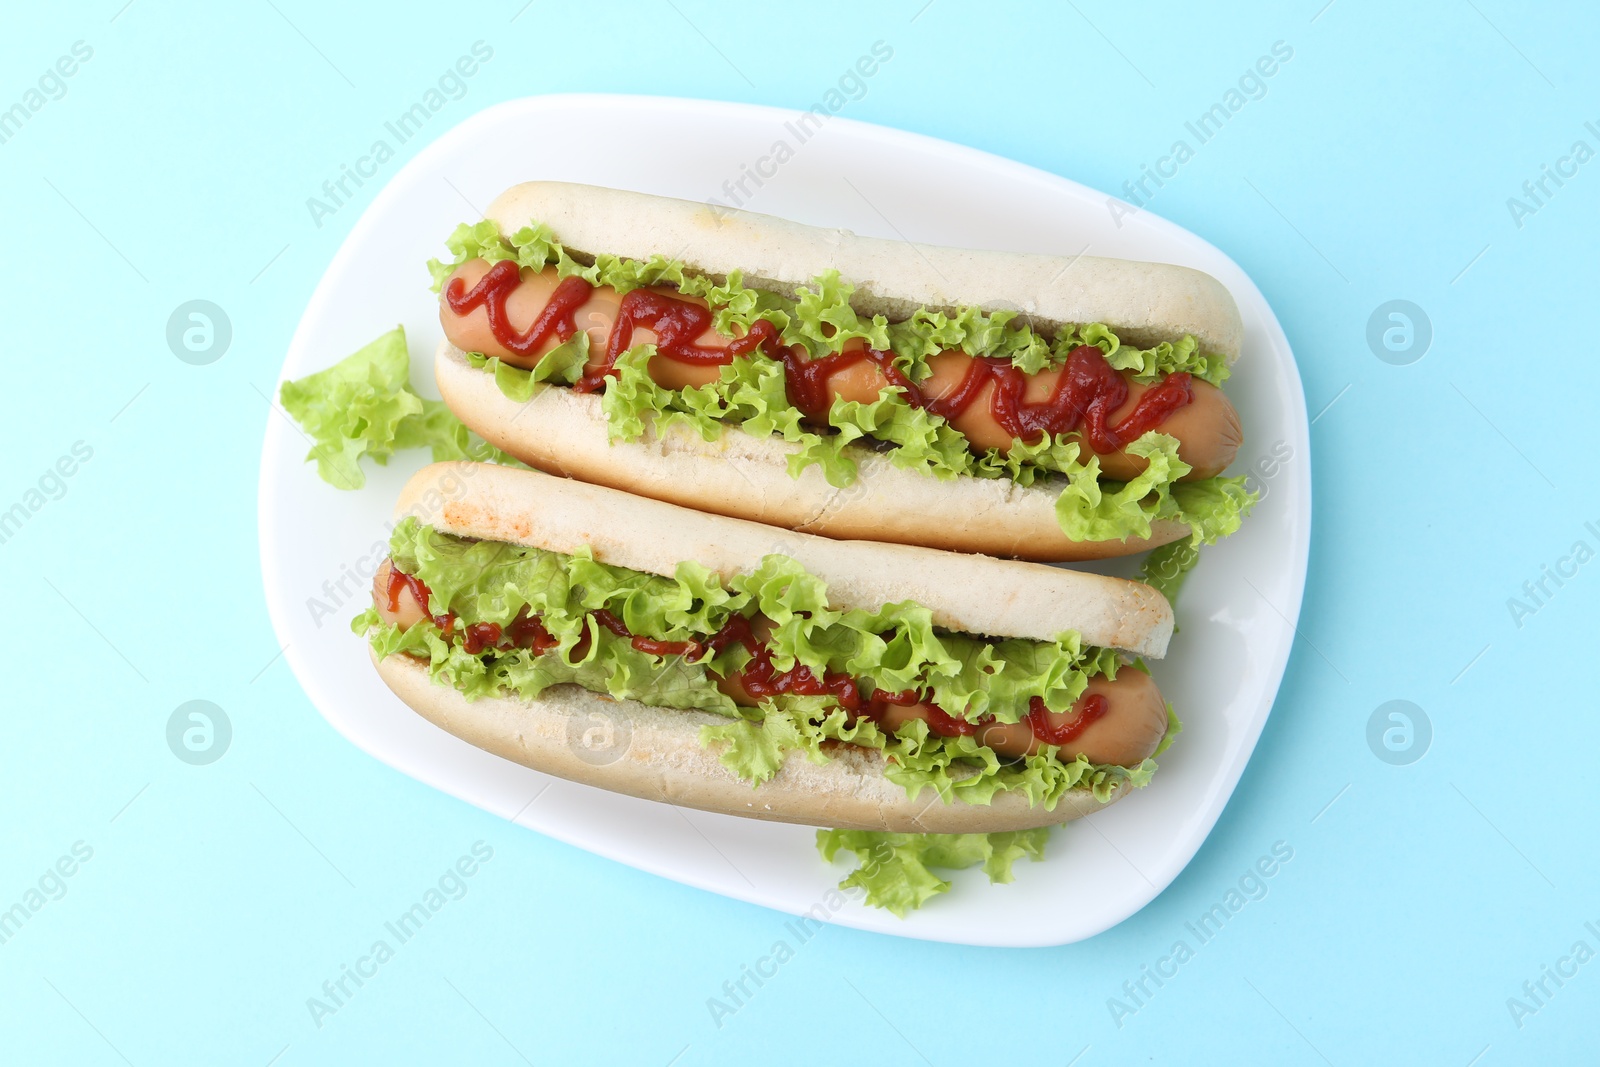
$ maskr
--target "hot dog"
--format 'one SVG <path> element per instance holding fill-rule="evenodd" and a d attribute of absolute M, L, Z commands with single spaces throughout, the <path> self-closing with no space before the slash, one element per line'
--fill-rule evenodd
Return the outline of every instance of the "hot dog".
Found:
<path fill-rule="evenodd" d="M 494 465 L 446 462 L 422 470 L 403 491 L 389 557 L 374 577 L 372 609 L 356 620 L 385 682 L 418 713 L 477 746 L 539 770 L 624 793 L 713 811 L 830 827 L 903 832 L 993 832 L 1053 825 L 1099 808 L 1147 781 L 1176 723 L 1150 675 L 1128 657 L 1160 657 L 1172 630 L 1171 610 L 1159 593 L 1139 583 L 1023 563 L 900 545 L 832 540 L 696 511 L 598 486 Z M 600 759 L 580 741 L 593 722 L 627 738 L 621 750 Z M 415 515 L 431 497 L 426 523 Z"/>
<path fill-rule="evenodd" d="M 468 426 L 529 465 L 689 506 L 835 537 L 874 539 L 1044 560 L 1090 559 L 1125 554 L 1183 538 L 1206 542 L 1232 531 L 1253 501 L 1240 480 L 1220 477 L 1241 447 L 1241 420 L 1220 387 L 1242 338 L 1238 313 L 1227 291 L 1210 276 L 1176 266 L 913 246 L 642 194 L 557 183 L 527 183 L 502 194 L 483 223 L 457 228 L 450 263 L 433 262 L 444 337 L 435 368 L 444 399 Z"/>

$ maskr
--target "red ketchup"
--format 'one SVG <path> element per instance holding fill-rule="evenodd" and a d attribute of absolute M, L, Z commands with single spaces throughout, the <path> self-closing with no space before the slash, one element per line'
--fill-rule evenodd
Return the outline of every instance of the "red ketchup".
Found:
<path fill-rule="evenodd" d="M 479 622 L 467 625 L 464 631 L 463 648 L 469 655 L 476 655 L 487 648 L 497 647 L 501 641 L 502 629 L 497 623 Z"/>
<path fill-rule="evenodd" d="M 946 397 L 919 405 L 950 421 L 969 408 L 986 385 L 995 384 L 989 407 L 996 422 L 1012 436 L 1032 444 L 1044 433 L 1062 435 L 1084 427 L 1084 435 L 1094 452 L 1112 453 L 1154 427 L 1193 399 L 1191 374 L 1177 372 L 1143 394 L 1132 412 L 1114 426 L 1109 424 L 1110 415 L 1126 401 L 1129 390 L 1125 379 L 1112 367 L 1098 347 L 1084 345 L 1073 349 L 1049 399 L 1032 405 L 1022 401 L 1029 377 L 1005 360 L 988 358 L 974 360 L 958 388 Z"/>
<path fill-rule="evenodd" d="M 774 664 L 771 650 L 763 646 L 755 636 L 748 619 L 735 614 L 706 644 L 718 654 L 731 644 L 742 644 L 751 656 L 736 677 L 749 696 L 759 699 L 781 695 L 812 696 L 832 695 L 846 711 L 855 712 L 863 705 L 859 689 L 854 679 L 843 673 L 828 671 L 819 679 L 812 670 L 798 663 L 786 671 L 778 671 Z"/>
<path fill-rule="evenodd" d="M 503 260 L 494 264 L 470 291 L 466 290 L 464 280 L 453 278 L 444 291 L 444 298 L 453 313 L 464 316 L 481 306 L 485 308 L 493 335 L 503 347 L 520 356 L 532 356 L 553 335 L 563 343 L 576 332 L 575 313 L 589 299 L 594 287 L 581 277 L 571 276 L 558 283 L 549 302 L 526 332 L 520 334 L 512 327 L 506 307 L 507 298 L 521 285 L 520 268 L 514 260 Z"/>
<path fill-rule="evenodd" d="M 524 608 L 504 630 L 496 623 L 480 622 L 468 624 L 463 631 L 463 650 L 475 656 L 488 648 L 507 650 L 514 648 L 529 648 L 538 654 L 558 645 L 559 641 L 550 635 L 537 616 L 529 616 Z M 407 588 L 427 612 L 432 592 L 425 583 L 415 576 L 402 572 L 391 563 L 386 592 L 388 611 L 398 613 L 401 591 Z M 453 634 L 458 618 L 453 612 L 429 616 L 447 638 Z"/>
<path fill-rule="evenodd" d="M 1074 705 L 1078 712 L 1076 716 L 1059 726 L 1051 726 L 1048 717 L 1049 713 L 1041 698 L 1032 698 L 1027 720 L 1035 737 L 1043 743 L 1055 746 L 1064 746 L 1077 738 L 1088 726 L 1102 718 L 1109 711 L 1109 702 L 1103 694 L 1091 694 L 1083 697 Z"/>
<path fill-rule="evenodd" d="M 712 325 L 713 313 L 706 307 L 647 289 L 634 289 L 622 297 L 616 321 L 608 337 L 604 360 L 598 371 L 586 374 L 573 387 L 580 392 L 594 392 L 602 388 L 606 377 L 615 375 L 615 361 L 631 347 L 633 334 L 641 327 L 657 334 L 656 349 L 658 355 L 693 365 L 727 365 L 736 358 L 766 347 L 777 340 L 777 327 L 766 320 L 757 320 L 746 335 L 723 346 L 702 346 L 697 341 Z"/>
<path fill-rule="evenodd" d="M 884 714 L 889 706 L 907 706 L 920 705 L 923 709 L 922 715 L 932 733 L 942 736 L 970 736 L 994 721 L 993 715 L 987 716 L 975 722 L 949 715 L 937 705 L 925 699 L 914 689 L 898 693 L 879 690 L 874 693 L 866 713 L 880 723 Z"/>
<path fill-rule="evenodd" d="M 791 403 L 814 422 L 825 422 L 831 407 L 831 398 L 827 381 L 835 373 L 865 360 L 872 361 L 890 384 L 902 388 L 909 401 L 917 406 L 924 406 L 920 391 L 894 364 L 893 353 L 863 347 L 832 354 L 815 359 L 808 359 L 800 345 L 779 350 L 776 357 L 784 363 L 786 378 L 786 393 Z"/>
<path fill-rule="evenodd" d="M 699 641 L 664 641 L 633 635 L 622 620 L 606 609 L 598 609 L 589 613 L 599 624 L 620 637 L 630 638 L 632 647 L 643 653 L 660 656 L 675 655 L 686 655 L 692 658 L 697 657 L 704 646 Z"/>
<path fill-rule="evenodd" d="M 540 654 L 558 646 L 560 642 L 549 633 L 538 616 L 529 616 L 524 608 L 506 629 L 506 636 L 512 648 L 528 648 L 536 654 Z"/>
<path fill-rule="evenodd" d="M 615 361 L 630 348 L 636 329 L 655 332 L 657 355 L 689 364 L 716 366 L 757 351 L 784 364 L 788 399 L 810 420 L 823 423 L 832 404 L 827 382 L 831 375 L 865 359 L 873 362 L 891 385 L 901 387 L 908 402 L 951 421 L 968 409 L 988 385 L 994 384 L 989 406 L 994 419 L 1011 437 L 1034 444 L 1042 434 L 1061 435 L 1082 429 L 1086 442 L 1097 453 L 1114 453 L 1193 401 L 1192 376 L 1184 372 L 1174 373 L 1144 393 L 1129 415 L 1112 425 L 1109 418 L 1128 399 L 1128 384 L 1096 347 L 1084 344 L 1072 350 L 1050 398 L 1036 404 L 1023 401 L 1029 377 L 1004 358 L 976 358 L 956 390 L 932 401 L 894 365 L 892 353 L 866 347 L 808 360 L 802 347 L 782 345 L 777 326 L 758 318 L 745 336 L 723 345 L 703 345 L 698 341 L 713 325 L 713 312 L 702 305 L 649 289 L 634 289 L 623 296 L 598 369 L 587 373 L 572 387 L 579 392 L 598 392 L 615 373 Z M 564 342 L 576 332 L 574 314 L 589 299 L 594 287 L 576 275 L 560 281 L 546 306 L 525 333 L 514 330 L 506 310 L 507 297 L 523 282 L 516 262 L 505 259 L 493 265 L 470 291 L 459 277 L 448 283 L 443 296 L 450 309 L 460 316 L 484 306 L 494 338 L 510 352 L 529 357 L 553 336 Z"/>
<path fill-rule="evenodd" d="M 425 583 L 415 576 L 402 572 L 391 563 L 389 579 L 387 585 L 387 607 L 391 614 L 399 612 L 399 600 L 402 589 L 409 589 L 425 614 L 429 611 L 431 595 L 431 591 Z M 443 614 L 430 616 L 437 626 L 448 636 L 452 630 L 455 617 L 448 612 Z"/>

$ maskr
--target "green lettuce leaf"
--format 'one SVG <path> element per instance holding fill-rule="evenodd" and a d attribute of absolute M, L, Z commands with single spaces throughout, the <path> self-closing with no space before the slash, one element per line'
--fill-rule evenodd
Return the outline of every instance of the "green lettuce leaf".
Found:
<path fill-rule="evenodd" d="M 523 266 L 541 269 L 552 257 L 563 254 L 548 228 L 538 225 L 522 229 L 509 241 L 502 238 L 495 223 L 486 219 L 474 224 L 460 224 L 445 242 L 454 257 L 449 264 L 431 258 L 427 265 L 435 291 L 442 289 L 446 279 L 460 263 L 480 257 L 491 264 L 507 259 L 513 259 Z"/>
<path fill-rule="evenodd" d="M 859 440 L 887 442 L 897 446 L 884 453 L 893 465 L 947 480 L 974 469 L 966 439 L 943 419 L 907 402 L 898 388 L 891 388 L 869 403 L 835 398 L 828 419 L 837 432 L 830 435 L 808 434 L 804 440 L 805 448 L 789 460 L 791 476 L 797 476 L 811 461 L 821 464 L 831 483 L 841 487 L 852 483 L 858 470 L 854 457 L 862 454 L 861 448 L 853 443 Z M 835 481 L 833 471 L 847 472 L 847 477 Z"/>
<path fill-rule="evenodd" d="M 1246 488 L 1246 477 L 1241 476 L 1228 478 L 1220 477 L 1173 485 L 1170 494 L 1185 522 L 1192 528 L 1194 541 L 1209 544 L 1238 530 L 1244 518 L 1259 500 L 1259 494 Z"/>
<path fill-rule="evenodd" d="M 1149 537 L 1153 521 L 1170 519 L 1189 525 L 1193 545 L 1209 544 L 1236 531 L 1260 497 L 1245 487 L 1245 477 L 1215 477 L 1192 482 L 1179 481 L 1192 469 L 1178 458 L 1178 441 L 1169 436 L 1150 431 L 1126 447 L 1127 453 L 1149 459 L 1146 470 L 1126 483 L 1103 481 L 1098 477 L 1098 458 L 1092 456 L 1086 465 L 1068 473 L 1068 485 L 1056 502 L 1056 517 L 1062 530 L 1073 540 L 1122 540 L 1130 536 Z"/>
<path fill-rule="evenodd" d="M 283 383 L 279 395 L 283 407 L 313 442 L 306 460 L 315 460 L 322 479 L 340 489 L 359 489 L 366 483 L 359 461 L 363 454 L 383 466 L 398 449 L 429 447 L 435 461 L 466 459 L 521 464 L 470 432 L 441 401 L 421 398 L 409 388 L 409 357 L 403 328 L 397 326 L 331 367 L 298 380 Z"/>
<path fill-rule="evenodd" d="M 931 869 L 958 870 L 981 865 L 992 883 L 1009 883 L 1014 879 L 1013 864 L 1023 856 L 1036 861 L 1042 858 L 1050 827 L 983 834 L 919 834 L 827 829 L 817 831 L 817 846 L 825 862 L 832 862 L 840 851 L 853 853 L 858 865 L 840 884 L 840 889 L 858 887 L 866 891 L 865 903 L 887 909 L 902 918 L 934 896 L 948 891 L 951 884 L 935 875 Z"/>
<path fill-rule="evenodd" d="M 1152 757 L 1153 758 L 1159 757 L 1170 748 L 1182 731 L 1183 727 L 1169 701 L 1167 705 L 1167 728 Z"/>
<path fill-rule="evenodd" d="M 1259 499 L 1259 495 L 1245 488 L 1245 477 L 1207 479 L 1197 482 L 1179 483 L 1171 487 L 1170 493 L 1176 512 L 1191 528 L 1191 537 L 1153 549 L 1147 556 L 1141 568 L 1141 578 L 1164 595 L 1173 604 L 1188 574 L 1198 562 L 1200 546 L 1235 533 Z"/>
<path fill-rule="evenodd" d="M 653 345 L 640 345 L 622 354 L 613 365 L 615 376 L 607 385 L 602 395 L 602 408 L 607 420 L 608 438 L 611 442 L 637 440 L 653 427 L 663 429 L 674 419 L 698 426 L 696 413 L 688 412 L 668 418 L 667 391 L 658 388 L 648 374 L 648 364 L 655 354 Z M 707 419 L 705 425 L 715 425 L 715 419 Z"/>
<path fill-rule="evenodd" d="M 936 895 L 949 891 L 951 884 L 935 875 L 931 869 L 966 869 L 981 863 L 992 884 L 1012 882 L 1014 862 L 1020 858 L 1041 859 L 1051 827 L 984 834 L 918 834 L 852 830 L 818 830 L 816 843 L 825 861 L 832 862 L 839 851 L 853 852 L 859 866 L 839 884 L 839 888 L 861 887 L 865 892 L 865 904 L 888 909 L 901 918 Z M 1167 710 L 1168 727 L 1149 765 L 1169 748 L 1183 728 L 1169 703 Z M 1142 785 L 1148 774 L 1133 784 Z"/>
<path fill-rule="evenodd" d="M 531 370 L 504 363 L 497 357 L 486 357 L 478 353 L 466 353 L 470 365 L 491 374 L 503 395 L 519 403 L 526 403 L 537 391 L 536 386 L 541 382 L 552 381 L 570 385 L 578 380 L 589 357 L 589 335 L 585 332 L 577 332 L 573 337 L 542 356 Z"/>
<path fill-rule="evenodd" d="M 1113 369 L 1132 370 L 1136 381 L 1149 382 L 1168 374 L 1186 371 L 1198 379 L 1219 387 L 1230 376 L 1227 360 L 1219 356 L 1201 353 L 1197 339 L 1187 334 L 1177 342 L 1162 342 L 1148 349 L 1121 345 L 1116 336 L 1104 327 L 1094 326 L 1085 329 L 1103 331 L 1091 337 L 1085 336 L 1081 343 L 1091 344 L 1101 348 Z M 1057 351 L 1064 343 L 1058 337 Z"/>
<path fill-rule="evenodd" d="M 306 459 L 316 461 L 321 478 L 339 488 L 354 489 L 363 486 L 366 479 L 357 460 L 365 453 L 381 465 L 393 454 L 401 423 L 422 418 L 423 401 L 409 389 L 409 359 L 402 328 L 396 327 L 330 368 L 298 380 L 283 383 L 279 397 L 284 408 L 314 441 Z"/>
<path fill-rule="evenodd" d="M 1092 455 L 1086 464 L 1068 476 L 1068 484 L 1056 501 L 1056 518 L 1063 531 L 1074 540 L 1108 540 L 1150 536 L 1152 519 L 1177 516 L 1179 511 L 1172 497 L 1173 486 L 1192 469 L 1178 458 L 1178 441 L 1170 436 L 1149 432 L 1126 448 L 1127 453 L 1148 459 L 1146 470 L 1126 483 L 1103 483 L 1099 477 L 1099 458 Z"/>
<path fill-rule="evenodd" d="M 1189 572 L 1198 562 L 1199 546 L 1192 537 L 1154 548 L 1146 557 L 1141 567 L 1141 580 L 1153 587 L 1175 606 L 1178 593 Z"/>
<path fill-rule="evenodd" d="M 810 287 L 799 287 L 792 314 L 794 318 L 793 333 L 812 353 L 839 352 L 851 341 L 863 340 L 869 348 L 888 351 L 891 347 L 887 319 L 880 314 L 864 320 L 854 309 L 850 299 L 856 288 L 841 279 L 837 271 L 830 270 L 814 279 Z"/>

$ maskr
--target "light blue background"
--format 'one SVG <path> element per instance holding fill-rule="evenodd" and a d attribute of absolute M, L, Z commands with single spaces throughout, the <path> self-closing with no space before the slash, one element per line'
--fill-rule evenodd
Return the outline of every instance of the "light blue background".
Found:
<path fill-rule="evenodd" d="M 1518 626 L 1506 603 L 1600 526 L 1592 483 L 1598 160 L 1517 225 L 1506 201 L 1600 122 L 1591 7 L 1472 2 L 1208 5 L 884 4 L 578 4 L 373 5 L 363 13 L 300 0 L 202 6 L 109 0 L 13 11 L 0 46 L 0 108 L 81 39 L 94 55 L 0 150 L 6 331 L 0 511 L 17 501 L 80 439 L 94 454 L 0 551 L 8 625 L 0 907 L 10 906 L 80 839 L 94 855 L 0 952 L 0 1027 L 8 1061 L 85 1063 L 630 1062 L 1030 1062 L 1531 1063 L 1594 1048 L 1600 961 L 1586 965 L 1518 1028 L 1506 1004 L 1600 920 L 1593 663 L 1600 563 L 1589 563 Z M 645 92 L 808 107 L 878 38 L 896 52 L 844 114 L 971 144 L 1116 192 L 1280 39 L 1294 56 L 1149 205 L 1220 246 L 1257 279 L 1294 343 L 1313 416 L 1316 526 L 1300 641 L 1257 753 L 1211 839 L 1171 889 L 1136 917 L 1085 944 L 1043 951 L 984 951 L 825 929 L 719 1030 L 705 1002 L 784 935 L 782 916 L 646 876 L 518 829 L 393 773 L 334 735 L 276 657 L 256 562 L 256 469 L 271 388 L 302 306 L 377 182 L 317 228 L 304 201 L 480 38 L 495 55 L 404 153 L 495 101 L 553 91 Z M 305 1002 L 478 840 L 495 855 L 434 920 L 319 1030 Z M 1157 960 L 1279 840 L 1294 859 L 1119 1028 L 1106 1002 Z M 189 767 L 168 751 L 164 727 L 175 706 L 198 697 L 225 707 L 235 738 L 220 763 Z M 216 301 L 232 319 L 232 348 L 209 367 L 180 363 L 163 338 L 171 310 L 194 297 Z M 1417 302 L 1433 323 L 1432 350 L 1409 367 L 1380 362 L 1365 340 L 1372 310 L 1395 297 Z M 1408 767 L 1382 763 L 1367 745 L 1368 716 L 1390 699 L 1413 700 L 1432 721 L 1431 748 Z"/>

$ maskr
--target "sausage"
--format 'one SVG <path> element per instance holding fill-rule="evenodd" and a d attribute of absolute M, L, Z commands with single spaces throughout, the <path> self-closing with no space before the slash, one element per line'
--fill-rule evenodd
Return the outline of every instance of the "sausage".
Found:
<path fill-rule="evenodd" d="M 458 315 L 441 299 L 440 320 L 446 336 L 457 348 L 497 358 L 510 365 L 532 370 L 540 358 L 563 342 L 551 335 L 534 353 L 522 356 L 509 350 L 493 335 L 486 308 L 479 307 L 465 315 Z M 591 357 L 585 372 L 602 372 L 607 342 L 619 312 L 621 297 L 612 286 L 596 286 L 587 302 L 574 313 L 574 324 L 588 333 Z M 560 280 L 553 266 L 539 273 L 526 267 L 521 271 L 522 282 L 507 300 L 507 313 L 516 331 L 525 333 L 546 305 Z M 714 364 L 690 364 L 658 355 L 650 364 L 651 377 L 663 387 L 678 390 L 717 381 L 721 368 Z M 459 266 L 449 280 L 461 279 L 465 288 L 471 289 L 491 267 L 483 259 L 473 259 Z M 728 339 L 709 329 L 696 342 L 707 347 L 727 347 Z M 642 327 L 635 330 L 630 345 L 653 343 L 658 339 L 654 331 Z M 658 288 L 664 295 L 705 306 L 704 301 L 667 288 Z"/>
<path fill-rule="evenodd" d="M 1192 382 L 1193 400 L 1165 418 L 1158 430 L 1179 440 L 1178 457 L 1194 469 L 1183 480 L 1195 480 L 1217 476 L 1233 462 L 1242 441 L 1242 429 L 1237 411 L 1220 389 L 1201 380 Z M 985 384 L 971 405 L 950 420 L 951 427 L 962 433 L 976 450 L 998 449 L 1008 453 L 1016 441 L 991 415 L 990 404 L 996 386 Z M 965 378 L 973 358 L 954 349 L 929 357 L 930 374 L 917 385 L 928 401 L 936 401 L 953 393 Z M 889 384 L 880 370 L 870 362 L 858 362 L 830 376 L 828 385 L 835 395 L 861 402 L 874 401 Z M 1119 450 L 1099 455 L 1102 475 L 1113 480 L 1128 480 L 1143 472 L 1149 461 Z M 1063 371 L 1054 367 L 1029 376 L 1023 399 L 1026 404 L 1042 403 L 1050 398 Z M 1157 383 L 1141 383 L 1124 374 L 1129 391 L 1125 402 L 1111 412 L 1108 422 L 1115 424 L 1133 411 L 1141 397 Z M 1094 452 L 1082 433 L 1076 431 L 1062 436 L 1079 444 L 1085 457 Z"/>
<path fill-rule="evenodd" d="M 1068 713 L 1046 713 L 1051 727 L 1062 727 L 1073 718 L 1088 698 L 1099 694 L 1107 700 L 1107 711 L 1102 717 L 1086 726 L 1061 754 L 1067 760 L 1080 753 L 1095 763 L 1134 766 L 1154 753 L 1166 731 L 1168 723 L 1166 704 L 1150 674 L 1136 668 L 1124 665 L 1113 680 L 1102 675 L 1089 679 L 1085 693 Z M 996 723 L 979 729 L 977 739 L 1001 755 L 1019 757 L 1032 754 L 1044 745 L 1033 735 L 1027 720 L 1009 724 Z"/>
<path fill-rule="evenodd" d="M 1114 680 L 1101 675 L 1090 679 L 1086 691 L 1071 711 L 1064 713 L 1047 712 L 1050 727 L 1061 728 L 1073 719 L 1090 696 L 1100 695 L 1107 700 L 1107 713 L 1084 728 L 1058 755 L 1068 761 L 1081 754 L 1095 763 L 1134 767 L 1155 752 L 1168 726 L 1166 704 L 1149 673 L 1127 665 L 1119 670 Z M 1036 753 L 1045 744 L 1035 737 L 1027 718 L 1012 724 L 995 723 L 978 728 L 974 738 L 1006 758 L 1019 758 Z M 930 704 L 887 705 L 877 720 L 890 734 L 914 719 L 929 719 Z M 718 680 L 719 689 L 741 706 L 754 707 L 759 702 L 747 692 L 736 674 Z"/>
<path fill-rule="evenodd" d="M 1179 440 L 1179 458 L 1193 469 L 1184 480 L 1206 479 L 1222 472 L 1235 458 L 1243 436 L 1238 413 L 1220 389 L 1200 380 L 1192 383 L 1193 400 L 1166 417 L 1158 428 Z M 459 349 L 497 357 L 511 365 L 529 368 L 561 342 L 553 335 L 527 356 L 511 352 L 495 337 L 484 306 L 460 316 L 441 298 L 439 319 L 447 337 Z M 574 314 L 574 323 L 589 334 L 591 357 L 584 371 L 593 377 L 603 372 L 609 335 L 618 317 L 622 297 L 610 286 L 597 286 Z M 544 309 L 560 280 L 554 266 L 540 271 L 523 268 L 520 283 L 506 300 L 506 313 L 514 330 L 524 333 Z M 995 385 L 987 384 L 970 405 L 951 420 L 952 427 L 963 434 L 976 450 L 997 449 L 1008 452 L 1016 442 L 989 411 Z M 867 403 L 876 400 L 890 384 L 878 366 L 862 360 L 832 372 L 825 384 L 830 397 Z M 652 379 L 665 388 L 679 390 L 717 381 L 721 367 L 714 363 L 688 363 L 658 353 L 648 366 Z M 917 385 L 926 400 L 935 401 L 953 393 L 962 382 L 973 357 L 952 349 L 929 358 L 930 375 Z M 1145 470 L 1148 461 L 1120 450 L 1100 454 L 1101 474 L 1113 480 L 1129 480 Z M 1029 376 L 1023 402 L 1040 403 L 1050 398 L 1063 371 L 1059 366 Z M 1126 373 L 1128 397 L 1108 418 L 1114 424 L 1130 414 L 1153 384 L 1139 383 Z M 446 286 L 459 279 L 468 290 L 490 269 L 486 261 L 476 258 L 457 267 Z M 707 348 L 726 348 L 731 340 L 709 328 L 694 343 Z M 657 342 L 657 333 L 639 326 L 628 340 L 630 346 Z M 707 302 L 664 286 L 651 290 L 704 308 Z M 1094 452 L 1082 434 L 1075 432 L 1065 436 L 1080 443 L 1086 456 Z"/>
<path fill-rule="evenodd" d="M 1243 438 L 1238 414 L 1221 389 L 1202 381 L 1192 381 L 1193 400 L 1166 417 L 1157 429 L 1179 440 L 1178 457 L 1194 469 L 1184 480 L 1207 479 L 1223 472 L 1234 460 Z M 1007 453 L 1016 441 L 989 413 L 995 385 L 991 383 L 981 388 L 975 401 L 951 421 L 951 426 L 963 434 L 978 451 L 994 448 Z M 954 392 L 962 382 L 973 359 L 960 351 L 946 351 L 929 358 L 930 375 L 918 385 L 929 400 L 938 400 Z M 1102 475 L 1113 480 L 1128 480 L 1143 472 L 1149 461 L 1122 451 L 1099 454 Z M 1026 404 L 1044 403 L 1051 397 L 1064 370 L 1056 366 L 1029 376 L 1023 399 Z M 1124 372 L 1128 393 L 1125 402 L 1111 413 L 1107 421 L 1113 425 L 1133 411 L 1142 395 L 1158 383 L 1140 383 Z M 1076 431 L 1063 436 L 1080 444 L 1084 459 L 1094 452 L 1082 433 Z"/>
<path fill-rule="evenodd" d="M 375 574 L 372 589 L 374 605 L 381 622 L 386 625 L 396 625 L 399 629 L 404 630 L 428 617 L 427 605 L 421 603 L 411 587 L 404 584 L 397 589 L 396 610 L 390 610 L 389 582 L 393 568 L 391 559 L 385 558 Z"/>
<path fill-rule="evenodd" d="M 527 356 L 518 355 L 505 348 L 494 336 L 486 308 L 479 307 L 465 315 L 457 315 L 441 298 L 440 319 L 447 338 L 460 349 L 499 358 L 505 363 L 529 369 L 537 364 L 538 359 L 562 342 L 553 335 L 535 352 Z M 540 272 L 525 268 L 521 273 L 521 283 L 507 299 L 507 315 L 518 332 L 526 331 L 546 305 L 559 282 L 556 270 L 552 267 Z M 612 287 L 596 287 L 588 300 L 575 314 L 574 322 L 589 333 L 591 350 L 603 351 L 620 304 L 620 297 Z M 451 276 L 451 282 L 459 278 L 467 289 L 472 288 L 491 267 L 484 259 L 473 259 L 462 264 Z"/>

